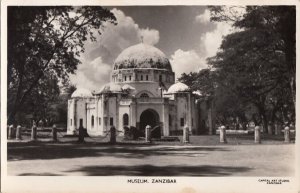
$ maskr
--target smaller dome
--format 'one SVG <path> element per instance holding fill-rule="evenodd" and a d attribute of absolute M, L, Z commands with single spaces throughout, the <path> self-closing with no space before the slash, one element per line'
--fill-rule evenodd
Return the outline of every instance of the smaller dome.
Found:
<path fill-rule="evenodd" d="M 120 85 L 113 83 L 109 83 L 105 85 L 95 94 L 106 93 L 117 93 L 122 92 L 122 87 Z"/>
<path fill-rule="evenodd" d="M 189 90 L 189 88 L 186 84 L 179 82 L 177 83 L 176 83 L 170 86 L 170 89 L 169 87 L 168 92 L 169 94 L 174 93 L 181 92 L 185 92 Z"/>
<path fill-rule="evenodd" d="M 88 98 L 93 97 L 92 92 L 87 89 L 83 88 L 79 88 L 75 90 L 71 96 L 71 98 Z"/>
<path fill-rule="evenodd" d="M 123 87 L 122 85 L 122 90 L 137 90 L 135 88 L 127 84 L 126 83 Z"/>

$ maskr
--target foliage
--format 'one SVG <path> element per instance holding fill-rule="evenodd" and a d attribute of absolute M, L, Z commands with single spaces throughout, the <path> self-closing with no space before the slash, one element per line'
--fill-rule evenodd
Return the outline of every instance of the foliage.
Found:
<path fill-rule="evenodd" d="M 202 70 L 198 73 L 184 74 L 179 80 L 184 82 L 194 90 L 199 90 L 207 100 L 215 102 L 216 118 L 219 123 L 225 124 L 253 121 L 257 124 L 262 124 L 266 132 L 268 124 L 291 122 L 295 121 L 295 25 L 295 6 L 251 6 L 247 7 L 227 6 L 210 6 L 211 16 L 211 21 L 224 22 L 230 22 L 235 29 L 234 32 L 224 37 L 219 50 L 215 56 L 207 59 L 210 68 Z M 244 12 L 235 10 L 244 8 Z"/>
<path fill-rule="evenodd" d="M 41 82 L 46 81 L 50 77 L 61 82 L 68 81 L 68 73 L 74 73 L 77 67 L 80 62 L 78 58 L 84 51 L 84 42 L 88 37 L 93 41 L 97 40 L 92 32 L 96 31 L 101 32 L 104 22 L 108 22 L 115 23 L 115 18 L 113 14 L 107 10 L 100 7 L 76 7 L 76 8 L 64 6 L 48 7 L 33 7 L 29 6 L 23 7 L 18 7 L 12 6 L 8 8 L 8 74 L 8 98 L 9 102 L 8 111 L 8 122 L 14 122 L 16 113 L 20 111 L 28 98 L 30 98 Z"/>
<path fill-rule="evenodd" d="M 294 108 L 292 104 L 295 99 L 295 7 L 291 6 L 252 6 L 246 8 L 246 12 L 243 17 L 236 20 L 232 20 L 235 27 L 240 28 L 240 30 L 225 37 L 219 51 L 216 56 L 208 59 L 208 61 L 216 71 L 219 86 L 225 87 L 241 99 L 244 104 L 250 103 L 255 106 L 266 131 L 269 122 L 273 123 L 275 120 L 280 122 L 291 121 L 294 119 Z M 218 13 L 222 12 L 222 8 L 217 7 L 213 12 L 212 20 L 219 21 L 229 20 L 225 17 L 218 17 Z M 290 24 L 291 30 L 286 30 L 286 24 Z"/>

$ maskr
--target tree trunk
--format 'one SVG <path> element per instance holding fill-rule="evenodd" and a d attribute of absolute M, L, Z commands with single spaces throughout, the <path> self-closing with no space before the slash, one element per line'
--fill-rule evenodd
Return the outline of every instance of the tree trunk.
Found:
<path fill-rule="evenodd" d="M 20 78 L 20 82 L 18 86 L 18 90 L 14 106 L 13 107 L 12 112 L 9 114 L 8 119 L 8 123 L 12 124 L 15 120 L 15 117 L 17 113 L 20 109 L 20 108 L 24 103 L 26 100 L 28 95 L 34 87 L 38 82 L 43 75 L 43 73 L 40 73 L 34 81 L 30 86 L 24 93 L 21 97 L 21 91 L 23 88 L 23 82 L 22 78 Z"/>
<path fill-rule="evenodd" d="M 263 131 L 263 133 L 267 133 L 268 127 L 268 121 L 266 116 L 264 115 L 262 115 Z"/>
<path fill-rule="evenodd" d="M 267 118 L 265 109 L 263 105 L 265 103 L 262 103 L 262 105 L 258 104 L 256 104 L 257 107 L 262 121 L 263 127 L 263 133 L 267 133 L 268 125 L 268 118 Z"/>

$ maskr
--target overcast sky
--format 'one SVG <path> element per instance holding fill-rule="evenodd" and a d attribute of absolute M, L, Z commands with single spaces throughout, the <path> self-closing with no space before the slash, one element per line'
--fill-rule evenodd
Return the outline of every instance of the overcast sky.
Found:
<path fill-rule="evenodd" d="M 170 61 L 177 78 L 183 73 L 195 72 L 207 67 L 205 59 L 215 54 L 222 41 L 222 37 L 230 32 L 230 25 L 225 23 L 215 23 L 209 21 L 210 15 L 209 10 L 204 6 L 126 6 L 122 7 L 105 7 L 113 12 L 117 19 L 118 25 L 105 24 L 105 28 L 100 37 L 99 35 L 96 42 L 86 42 L 85 46 L 86 51 L 81 57 L 82 64 L 79 65 L 76 75 L 71 75 L 71 82 L 79 87 L 83 87 L 92 90 L 99 90 L 102 86 L 110 81 L 110 75 L 114 61 L 121 51 L 130 46 L 141 42 L 141 36 L 144 36 L 143 41 L 156 47 L 166 54 Z"/>

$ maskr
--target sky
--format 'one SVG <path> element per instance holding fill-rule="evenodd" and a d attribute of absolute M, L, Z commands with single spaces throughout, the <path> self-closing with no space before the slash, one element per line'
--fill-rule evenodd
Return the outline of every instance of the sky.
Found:
<path fill-rule="evenodd" d="M 215 55 L 222 41 L 222 37 L 233 31 L 230 24 L 222 22 L 210 22 L 210 13 L 206 6 L 120 6 L 118 7 L 104 7 L 110 10 L 115 15 L 118 24 L 114 25 L 106 23 L 101 35 L 97 36 L 97 42 L 86 41 L 85 46 L 85 52 L 80 58 L 81 62 L 75 75 L 70 75 L 71 83 L 76 85 L 79 88 L 86 88 L 90 90 L 100 90 L 103 85 L 109 83 L 114 61 L 121 52 L 126 48 L 141 42 L 141 37 L 143 37 L 143 42 L 154 46 L 164 52 L 171 64 L 177 79 L 183 73 L 196 72 L 207 67 L 206 58 Z"/>

